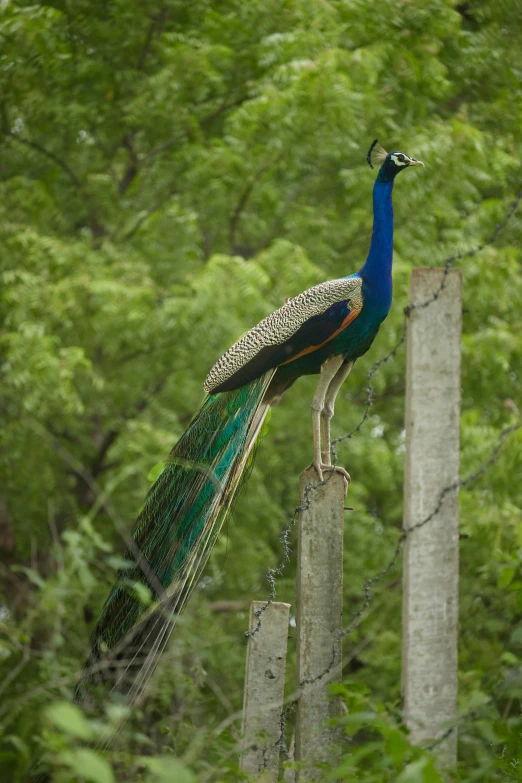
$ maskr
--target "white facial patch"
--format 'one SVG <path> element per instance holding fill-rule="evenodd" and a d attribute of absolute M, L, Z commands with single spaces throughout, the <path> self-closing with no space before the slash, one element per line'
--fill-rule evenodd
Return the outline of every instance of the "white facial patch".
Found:
<path fill-rule="evenodd" d="M 398 156 L 395 154 L 391 154 L 391 158 L 395 163 L 397 166 L 401 166 L 408 165 L 409 160 L 405 155 L 403 160 L 399 160 Z"/>

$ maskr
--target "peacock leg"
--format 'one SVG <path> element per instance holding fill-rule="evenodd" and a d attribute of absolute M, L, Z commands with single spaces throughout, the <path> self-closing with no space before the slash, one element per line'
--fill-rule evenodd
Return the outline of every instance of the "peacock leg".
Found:
<path fill-rule="evenodd" d="M 323 481 L 323 468 L 330 466 L 323 465 L 321 455 L 321 416 L 329 386 L 342 364 L 343 360 L 343 356 L 336 356 L 329 359 L 323 363 L 319 379 L 311 405 L 312 411 L 313 446 L 314 452 L 312 465 L 316 471 L 320 480 Z"/>
<path fill-rule="evenodd" d="M 327 465 L 331 465 L 330 421 L 334 414 L 335 400 L 340 389 L 350 372 L 353 366 L 353 362 L 343 363 L 330 383 L 325 397 L 324 404 L 321 414 L 321 432 L 322 454 L 323 463 Z M 348 481 L 350 481 L 350 475 L 342 468 L 338 469 L 345 474 Z"/>

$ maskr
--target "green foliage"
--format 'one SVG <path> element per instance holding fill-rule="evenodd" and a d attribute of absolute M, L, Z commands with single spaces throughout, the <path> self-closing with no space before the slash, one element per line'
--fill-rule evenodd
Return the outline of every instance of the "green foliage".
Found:
<path fill-rule="evenodd" d="M 426 171 L 405 173 L 395 188 L 395 304 L 375 345 L 353 371 L 337 405 L 334 436 L 353 430 L 363 415 L 370 364 L 399 341 L 411 266 L 431 266 L 482 243 L 504 217 L 519 186 L 522 117 L 520 4 L 514 0 L 455 3 L 450 0 L 248 0 L 197 0 L 6 2 L 0 3 L 0 333 L 2 426 L 0 430 L 0 778 L 23 782 L 38 761 L 54 781 L 237 781 L 238 721 L 226 720 L 241 708 L 246 613 L 216 614 L 211 607 L 216 599 L 258 599 L 268 592 L 264 573 L 283 558 L 278 537 L 297 501 L 297 476 L 310 458 L 309 406 L 314 380 L 301 379 L 273 412 L 254 468 L 144 704 L 127 716 L 117 703 L 95 719 L 70 704 L 91 628 L 121 561 L 122 544 L 159 466 L 202 400 L 202 380 L 220 352 L 271 310 L 316 281 L 355 272 L 364 262 L 371 229 L 371 174 L 364 159 L 372 138 L 426 161 Z M 461 492 L 460 714 L 458 779 L 465 782 L 521 780 L 522 540 L 522 434 L 520 429 L 505 442 L 495 465 Z M 493 243 L 462 263 L 464 290 L 462 475 L 473 473 L 488 459 L 502 429 L 519 418 L 522 365 L 521 216 L 517 211 Z M 438 781 L 431 755 L 410 746 L 400 720 L 400 566 L 375 588 L 370 613 L 346 641 L 347 749 L 336 777 L 348 781 Z M 402 521 L 404 350 L 374 375 L 375 402 L 360 433 L 339 445 L 339 459 L 353 474 L 345 558 L 345 618 L 360 607 L 362 584 L 391 560 Z M 278 599 L 293 602 L 294 562 L 278 580 Z M 106 735 L 115 739 L 106 755 L 92 747 Z M 290 641 L 289 688 L 295 665 Z"/>
<path fill-rule="evenodd" d="M 353 747 L 344 754 L 340 765 L 330 773 L 329 780 L 352 780 L 363 779 L 369 783 L 443 783 L 441 778 L 435 767 L 434 760 L 429 753 L 411 745 L 404 731 L 393 714 L 382 704 L 373 704 L 366 687 L 357 680 L 332 688 L 333 692 L 343 697 L 347 708 L 347 714 L 339 722 Z"/>

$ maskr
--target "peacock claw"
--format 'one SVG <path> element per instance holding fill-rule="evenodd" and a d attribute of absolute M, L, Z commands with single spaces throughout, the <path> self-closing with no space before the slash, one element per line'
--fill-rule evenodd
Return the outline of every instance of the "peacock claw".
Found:
<path fill-rule="evenodd" d="M 342 474 L 346 482 L 346 491 L 351 481 L 350 475 L 342 466 L 333 465 L 329 464 L 312 462 L 309 468 L 315 470 L 317 474 L 320 481 L 323 482 L 324 480 L 323 472 L 336 472 Z"/>

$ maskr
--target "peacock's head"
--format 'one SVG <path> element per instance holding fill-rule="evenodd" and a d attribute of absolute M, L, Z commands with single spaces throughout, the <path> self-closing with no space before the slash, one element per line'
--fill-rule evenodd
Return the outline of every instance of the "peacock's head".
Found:
<path fill-rule="evenodd" d="M 404 170 L 409 167 L 417 165 L 424 166 L 423 162 L 398 151 L 388 153 L 378 143 L 375 139 L 370 148 L 367 157 L 368 163 L 373 170 L 375 164 L 380 164 L 379 173 L 377 179 L 382 182 L 387 182 L 392 181 L 399 172 Z"/>

